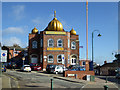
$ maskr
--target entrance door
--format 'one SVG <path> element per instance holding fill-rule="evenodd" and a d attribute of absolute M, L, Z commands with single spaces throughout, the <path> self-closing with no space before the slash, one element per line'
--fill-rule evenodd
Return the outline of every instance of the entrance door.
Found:
<path fill-rule="evenodd" d="M 31 63 L 37 63 L 37 58 L 31 58 Z"/>
<path fill-rule="evenodd" d="M 76 65 L 77 58 L 74 54 L 71 58 L 71 65 Z"/>

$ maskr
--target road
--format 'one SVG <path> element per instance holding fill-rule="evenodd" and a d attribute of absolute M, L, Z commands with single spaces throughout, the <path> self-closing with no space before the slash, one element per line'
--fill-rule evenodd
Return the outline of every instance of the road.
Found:
<path fill-rule="evenodd" d="M 39 73 L 27 72 L 13 71 L 9 70 L 9 71 L 2 73 L 5 75 L 11 78 L 15 80 L 12 82 L 13 84 L 14 85 L 10 87 L 23 88 L 51 88 L 51 79 L 53 79 L 53 88 L 66 88 L 64 89 L 68 88 L 72 88 L 72 90 L 74 89 L 77 90 L 77 89 L 80 90 L 80 87 L 81 89 L 84 85 L 83 83 L 79 83 L 71 82 L 63 80 L 57 79 L 52 77 L 52 73 L 51 76 L 48 76 L 42 75 Z"/>

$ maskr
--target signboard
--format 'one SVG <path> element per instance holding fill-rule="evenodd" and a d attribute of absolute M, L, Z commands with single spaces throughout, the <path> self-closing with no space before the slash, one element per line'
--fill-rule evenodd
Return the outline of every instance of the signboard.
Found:
<path fill-rule="evenodd" d="M 58 31 L 60 32 L 56 31 L 46 31 L 46 34 L 60 34 L 65 35 L 67 33 L 65 32 Z"/>
<path fill-rule="evenodd" d="M 7 62 L 7 50 L 1 50 L 1 62 Z"/>
<path fill-rule="evenodd" d="M 62 48 L 54 47 L 56 48 L 52 47 L 48 47 L 47 50 L 63 50 L 63 48 Z"/>
<path fill-rule="evenodd" d="M 67 76 L 75 76 L 75 74 L 67 74 Z"/>
<path fill-rule="evenodd" d="M 61 55 L 62 57 L 62 64 L 65 64 L 65 59 L 63 54 Z"/>

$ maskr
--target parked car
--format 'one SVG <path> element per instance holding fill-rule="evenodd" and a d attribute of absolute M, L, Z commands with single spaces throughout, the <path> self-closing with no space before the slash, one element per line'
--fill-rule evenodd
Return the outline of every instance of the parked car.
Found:
<path fill-rule="evenodd" d="M 117 80 L 118 79 L 120 78 L 120 74 L 118 72 L 116 75 Z"/>
<path fill-rule="evenodd" d="M 6 72 L 6 68 L 5 65 L 2 65 L 2 72 Z"/>
<path fill-rule="evenodd" d="M 73 65 L 68 69 L 71 71 L 85 71 L 86 70 L 84 66 L 77 65 Z"/>
<path fill-rule="evenodd" d="M 31 68 L 30 65 L 24 65 L 21 67 L 21 71 L 27 71 L 31 72 Z"/>
<path fill-rule="evenodd" d="M 30 64 L 31 70 L 38 71 L 42 70 L 42 65 L 39 65 L 35 63 L 36 64 L 31 63 L 33 64 Z"/>
<path fill-rule="evenodd" d="M 63 66 L 57 65 L 56 66 L 50 69 L 50 73 L 54 73 L 58 74 L 59 73 L 63 73 L 64 69 L 63 70 Z"/>
<path fill-rule="evenodd" d="M 51 70 L 51 69 L 55 67 L 57 65 L 47 65 L 46 70 L 49 74 Z"/>
<path fill-rule="evenodd" d="M 17 68 L 17 64 L 14 62 L 10 62 L 7 64 L 7 68 L 10 69 L 16 69 Z"/>

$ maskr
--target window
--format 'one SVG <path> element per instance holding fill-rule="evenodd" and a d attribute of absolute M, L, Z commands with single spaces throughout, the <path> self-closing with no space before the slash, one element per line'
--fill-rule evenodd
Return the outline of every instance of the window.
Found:
<path fill-rule="evenodd" d="M 70 46 L 70 40 L 68 38 L 68 49 Z"/>
<path fill-rule="evenodd" d="M 76 49 L 76 44 L 73 40 L 71 43 L 71 49 Z"/>
<path fill-rule="evenodd" d="M 54 46 L 54 42 L 53 39 L 49 39 L 48 42 L 48 47 L 53 47 Z"/>
<path fill-rule="evenodd" d="M 32 44 L 32 48 L 37 48 L 37 41 L 33 41 Z"/>
<path fill-rule="evenodd" d="M 48 55 L 48 63 L 53 63 L 54 59 L 53 55 Z"/>
<path fill-rule="evenodd" d="M 82 65 L 85 66 L 85 61 L 82 61 Z"/>
<path fill-rule="evenodd" d="M 58 63 L 62 63 L 62 55 L 58 55 L 57 57 L 57 61 Z"/>
<path fill-rule="evenodd" d="M 43 39 L 39 39 L 42 41 L 40 41 L 41 45 L 42 48 L 43 46 Z"/>
<path fill-rule="evenodd" d="M 63 47 L 63 41 L 60 39 L 58 39 L 57 42 L 57 47 Z"/>

